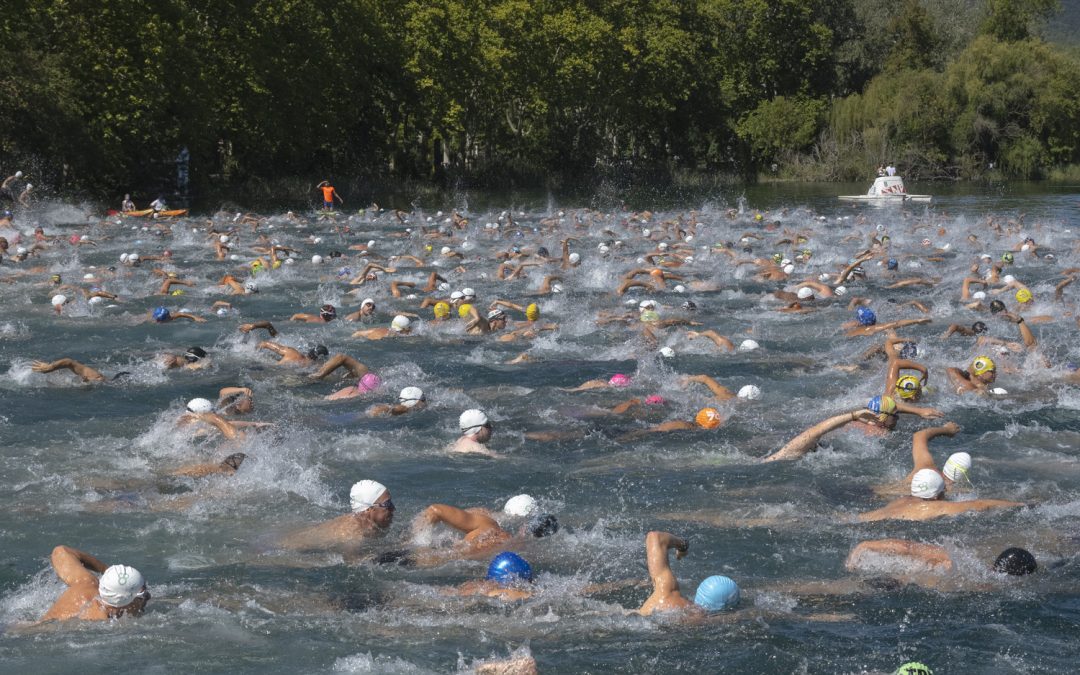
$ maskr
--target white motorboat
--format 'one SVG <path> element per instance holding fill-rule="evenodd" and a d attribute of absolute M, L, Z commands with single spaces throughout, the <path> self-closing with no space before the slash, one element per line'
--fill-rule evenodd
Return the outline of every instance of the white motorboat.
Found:
<path fill-rule="evenodd" d="M 896 204 L 910 202 L 931 202 L 932 195 L 918 195 L 908 194 L 904 185 L 903 180 L 900 176 L 879 176 L 865 195 L 842 195 L 837 198 L 842 201 L 877 204 Z"/>

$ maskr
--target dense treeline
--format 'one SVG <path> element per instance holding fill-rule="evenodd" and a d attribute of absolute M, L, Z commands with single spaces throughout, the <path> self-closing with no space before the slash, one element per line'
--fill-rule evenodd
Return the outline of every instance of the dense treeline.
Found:
<path fill-rule="evenodd" d="M 920 176 L 974 176 L 991 165 L 1012 176 L 1032 176 L 1080 160 L 1080 62 L 1067 52 L 1033 37 L 1031 31 L 1057 8 L 1057 0 L 666 0 L 10 0 L 0 18 L 0 165 L 27 164 L 63 189 L 150 186 L 174 174 L 173 162 L 181 148 L 189 149 L 192 181 L 229 183 L 301 175 L 442 179 L 462 175 L 478 181 L 569 182 L 614 172 L 703 172 L 752 177 L 759 169 L 806 178 L 861 178 L 884 160 Z"/>

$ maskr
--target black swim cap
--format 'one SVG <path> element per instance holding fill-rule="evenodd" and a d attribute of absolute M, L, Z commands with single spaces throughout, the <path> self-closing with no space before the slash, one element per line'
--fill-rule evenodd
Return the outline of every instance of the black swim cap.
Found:
<path fill-rule="evenodd" d="M 312 360 L 316 360 L 322 357 L 328 356 L 329 353 L 327 347 L 323 345 L 316 345 L 307 354 L 308 358 Z"/>
<path fill-rule="evenodd" d="M 558 532 L 559 528 L 558 522 L 555 516 L 550 514 L 538 514 L 531 519 L 526 526 L 528 531 L 536 538 L 540 538 L 552 535 Z"/>
<path fill-rule="evenodd" d="M 696 303 L 688 300 L 682 304 L 682 308 L 691 311 L 693 311 L 697 309 Z"/>
<path fill-rule="evenodd" d="M 1037 570 L 1037 564 L 1035 558 L 1031 553 L 1024 549 L 1016 547 L 1012 547 L 1005 550 L 998 556 L 994 563 L 994 570 L 1000 573 L 1016 576 L 1020 576 L 1033 573 Z"/>
<path fill-rule="evenodd" d="M 917 344 L 913 342 L 906 342 L 901 345 L 900 356 L 903 359 L 910 359 L 918 356 L 918 351 Z"/>
<path fill-rule="evenodd" d="M 189 347 L 186 353 L 186 357 L 191 357 L 187 359 L 190 361 L 196 361 L 203 358 L 207 357 L 207 352 L 202 348 L 197 346 Z"/>
<path fill-rule="evenodd" d="M 987 332 L 987 327 L 984 322 L 980 321 L 976 321 L 972 326 L 972 331 L 976 334 L 981 334 Z"/>
<path fill-rule="evenodd" d="M 537 255 L 541 257 L 549 257 L 549 252 L 547 248 L 542 246 L 537 249 Z"/>
<path fill-rule="evenodd" d="M 238 470 L 239 466 L 242 464 L 246 457 L 246 453 L 234 453 L 225 458 L 223 464 L 230 466 L 233 470 Z"/>
<path fill-rule="evenodd" d="M 997 313 L 1005 310 L 1006 308 L 1004 304 L 1001 300 L 993 300 L 990 304 L 990 310 L 993 315 Z"/>

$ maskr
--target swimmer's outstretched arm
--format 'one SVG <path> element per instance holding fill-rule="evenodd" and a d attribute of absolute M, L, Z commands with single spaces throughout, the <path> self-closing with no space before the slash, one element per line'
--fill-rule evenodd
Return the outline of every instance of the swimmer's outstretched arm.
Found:
<path fill-rule="evenodd" d="M 259 321 L 255 322 L 241 324 L 238 328 L 241 332 L 246 333 L 256 329 L 266 329 L 271 337 L 276 337 L 278 333 L 270 321 Z"/>
<path fill-rule="evenodd" d="M 231 423 L 215 413 L 201 413 L 195 415 L 195 418 L 200 421 L 211 425 L 218 429 L 221 434 L 227 439 L 232 440 L 243 438 L 244 434 L 240 431 Z"/>
<path fill-rule="evenodd" d="M 709 376 L 703 374 L 699 375 L 691 375 L 683 378 L 683 383 L 698 383 L 707 386 L 717 400 L 729 400 L 735 398 L 735 394 L 725 387 L 719 384 L 716 380 Z"/>
<path fill-rule="evenodd" d="M 316 372 L 308 376 L 313 379 L 322 379 L 339 368 L 343 367 L 350 373 L 352 377 L 359 378 L 366 374 L 369 370 L 366 366 L 350 356 L 343 354 L 336 354 L 328 359 L 326 363 Z"/>
<path fill-rule="evenodd" d="M 416 523 L 431 526 L 443 523 L 465 534 L 470 534 L 478 531 L 489 530 L 500 530 L 498 523 L 491 517 L 478 511 L 468 510 L 442 504 L 432 504 L 423 511 L 417 519 Z"/>
<path fill-rule="evenodd" d="M 794 460 L 800 458 L 812 450 L 823 436 L 828 433 L 860 419 L 866 414 L 873 418 L 874 414 L 867 410 L 860 410 L 835 416 L 818 423 L 804 431 L 776 452 L 762 459 L 761 462 L 768 462 L 784 460 Z"/>
<path fill-rule="evenodd" d="M 912 445 L 913 472 L 928 468 L 937 471 L 937 466 L 929 449 L 929 441 L 938 436 L 942 435 L 953 436 L 961 429 L 958 424 L 950 422 L 942 426 L 923 429 L 913 434 Z"/>
<path fill-rule="evenodd" d="M 172 313 L 171 318 L 172 320 L 181 319 L 186 319 L 195 322 L 199 323 L 203 323 L 207 321 L 205 318 L 199 317 L 188 313 L 182 312 Z"/>
<path fill-rule="evenodd" d="M 256 349 L 264 349 L 272 352 L 284 358 L 288 358 L 294 360 L 303 358 L 298 350 L 269 341 L 262 341 L 257 345 Z"/>
<path fill-rule="evenodd" d="M 734 343 L 729 339 L 718 334 L 715 330 L 710 329 L 703 331 L 687 331 L 686 335 L 688 339 L 694 339 L 698 337 L 704 337 L 709 339 L 718 347 L 726 349 L 732 352 L 737 351 Z"/>
<path fill-rule="evenodd" d="M 616 442 L 625 442 L 637 439 L 655 433 L 665 433 L 673 431 L 688 430 L 698 429 L 695 423 L 682 420 L 670 420 L 645 429 L 627 433 L 616 438 Z"/>
<path fill-rule="evenodd" d="M 1011 321 L 1017 326 L 1024 343 L 1025 347 L 1029 348 L 1036 347 L 1038 343 L 1035 337 L 1023 317 L 1018 314 L 1003 312 L 998 315 L 1004 319 Z"/>
<path fill-rule="evenodd" d="M 875 557 L 883 555 L 895 556 L 919 562 L 942 571 L 952 570 L 953 563 L 947 552 L 939 546 L 899 539 L 881 539 L 861 542 L 853 548 L 845 561 L 845 568 L 849 571 L 860 571 L 866 562 L 864 558 L 869 555 Z"/>
<path fill-rule="evenodd" d="M 33 372 L 46 373 L 61 369 L 66 369 L 71 371 L 78 376 L 85 382 L 91 382 L 104 381 L 106 378 L 97 370 L 72 359 L 68 358 L 64 358 L 48 363 L 40 361 L 32 362 L 32 368 Z"/>
<path fill-rule="evenodd" d="M 945 417 L 943 413 L 937 409 L 910 405 L 897 400 L 895 401 L 897 413 L 914 414 L 926 419 L 932 419 Z"/>

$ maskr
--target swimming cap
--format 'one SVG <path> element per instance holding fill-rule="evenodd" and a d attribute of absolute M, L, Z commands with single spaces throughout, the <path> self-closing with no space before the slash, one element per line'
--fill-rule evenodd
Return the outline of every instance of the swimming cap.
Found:
<path fill-rule="evenodd" d="M 23 176 L 23 172 L 20 170 L 15 172 L 15 178 L 22 178 Z"/>
<path fill-rule="evenodd" d="M 688 300 L 681 305 L 682 309 L 690 311 L 695 311 L 697 308 L 696 302 Z"/>
<path fill-rule="evenodd" d="M 681 285 L 676 285 L 673 289 L 674 292 L 679 293 L 685 293 L 686 289 L 685 286 Z"/>
<path fill-rule="evenodd" d="M 534 321 L 538 319 L 539 315 L 539 311 L 538 307 L 536 303 L 530 303 L 526 308 L 525 312 L 526 318 L 530 321 Z"/>
<path fill-rule="evenodd" d="M 362 512 L 372 507 L 383 493 L 386 492 L 386 487 L 377 481 L 369 480 L 362 480 L 352 485 L 350 492 L 350 504 L 353 512 Z"/>
<path fill-rule="evenodd" d="M 257 283 L 252 280 L 247 280 L 244 285 L 244 290 L 248 293 L 257 293 L 259 289 Z"/>
<path fill-rule="evenodd" d="M 375 305 L 375 301 L 371 298 L 365 298 L 361 303 L 360 308 L 361 306 L 361 309 L 368 305 L 374 306 Z"/>
<path fill-rule="evenodd" d="M 104 604 L 111 607 L 125 607 L 133 602 L 145 586 L 145 579 L 139 571 L 132 567 L 121 565 L 114 565 L 107 568 L 99 580 L 98 595 Z"/>
<path fill-rule="evenodd" d="M 898 267 L 898 260 L 891 258 L 887 262 L 887 269 L 892 270 L 896 270 Z"/>
<path fill-rule="evenodd" d="M 666 358 L 674 358 L 676 355 L 675 351 L 670 347 L 665 346 L 665 347 L 660 348 L 659 352 L 662 357 Z"/>
<path fill-rule="evenodd" d="M 863 307 L 859 307 L 856 311 L 856 318 L 859 324 L 863 326 L 872 326 L 876 324 L 876 315 L 871 308 Z"/>
<path fill-rule="evenodd" d="M 493 558 L 488 568 L 486 578 L 501 585 L 509 585 L 522 580 L 531 582 L 533 577 L 531 567 L 528 562 L 514 552 L 502 552 Z"/>
<path fill-rule="evenodd" d="M 323 304 L 320 309 L 320 317 L 327 321 L 333 320 L 336 316 L 336 309 L 333 305 L 329 304 Z"/>
<path fill-rule="evenodd" d="M 441 254 L 444 255 L 451 253 L 452 249 L 448 246 L 445 246 L 441 248 Z"/>
<path fill-rule="evenodd" d="M 733 608 L 738 604 L 740 597 L 739 589 L 736 583 L 728 577 L 720 575 L 715 575 L 707 578 L 700 583 L 695 594 L 694 603 L 707 611 L 721 611 Z"/>
<path fill-rule="evenodd" d="M 890 415 L 895 414 L 896 410 L 896 403 L 890 396 L 874 396 L 868 403 L 866 407 L 874 413 L 884 413 Z"/>
<path fill-rule="evenodd" d="M 452 301 L 456 300 L 460 300 L 464 297 L 461 291 L 453 291 L 450 296 L 450 300 Z"/>
<path fill-rule="evenodd" d="M 1005 252 L 1001 257 L 1002 261 L 1010 264 L 1014 262 L 1014 255 L 1010 252 Z"/>
<path fill-rule="evenodd" d="M 322 263 L 324 261 L 323 260 L 322 256 L 316 254 L 312 256 L 311 261 L 312 263 L 317 265 Z"/>
<path fill-rule="evenodd" d="M 798 290 L 797 297 L 799 300 L 813 298 L 814 295 L 813 290 L 808 287 L 803 287 Z"/>
<path fill-rule="evenodd" d="M 561 293 L 563 290 L 563 286 L 560 284 L 556 283 L 551 286 L 551 291 L 554 293 Z"/>
<path fill-rule="evenodd" d="M 932 670 L 927 666 L 919 662 L 910 662 L 900 666 L 895 672 L 894 675 L 933 675 Z"/>
<path fill-rule="evenodd" d="M 647 309 L 640 313 L 639 318 L 642 322 L 658 322 L 660 319 L 660 315 L 656 311 L 651 309 Z"/>
<path fill-rule="evenodd" d="M 210 413 L 213 409 L 213 403 L 207 399 L 203 398 L 194 398 L 189 401 L 186 407 L 189 412 L 197 414 Z"/>
<path fill-rule="evenodd" d="M 222 243 L 228 243 L 229 239 L 230 239 L 228 235 L 224 234 L 220 235 L 219 240 Z"/>
<path fill-rule="evenodd" d="M 946 461 L 943 467 L 943 474 L 949 479 L 955 482 L 966 476 L 972 465 L 972 459 L 969 453 L 965 452 L 958 452 L 952 454 Z"/>
<path fill-rule="evenodd" d="M 460 318 L 467 318 L 469 315 L 470 309 L 472 309 L 472 305 L 467 303 L 463 303 L 458 308 L 458 313 Z"/>
<path fill-rule="evenodd" d="M 476 295 L 475 291 L 471 288 L 464 288 L 462 291 L 463 297 L 466 299 L 475 299 Z"/>
<path fill-rule="evenodd" d="M 577 264 L 580 260 L 581 257 L 580 254 L 575 252 L 568 255 L 568 262 L 571 264 Z"/>
<path fill-rule="evenodd" d="M 180 289 L 173 289 L 170 293 L 171 296 L 181 296 L 185 294 L 184 290 Z"/>
<path fill-rule="evenodd" d="M 483 427 L 489 425 L 489 420 L 485 413 L 478 409 L 470 409 L 463 412 L 459 418 L 459 427 L 462 433 L 466 436 L 473 436 L 480 432 Z"/>
<path fill-rule="evenodd" d="M 101 304 L 104 300 L 104 298 L 100 296 L 92 296 L 87 302 L 91 305 Z"/>
<path fill-rule="evenodd" d="M 1031 302 L 1033 298 L 1033 296 L 1030 290 L 1026 288 L 1021 288 L 1016 291 L 1015 297 L 1018 302 L 1022 304 L 1024 303 Z"/>
<path fill-rule="evenodd" d="M 715 408 L 707 407 L 699 410 L 695 418 L 696 424 L 705 429 L 715 429 L 721 425 L 722 419 L 718 411 Z"/>
<path fill-rule="evenodd" d="M 410 386 L 402 389 L 398 396 L 399 403 L 408 408 L 414 407 L 418 403 L 426 400 L 424 392 L 418 387 Z"/>
<path fill-rule="evenodd" d="M 904 375 L 897 379 L 895 387 L 896 393 L 903 399 L 915 399 L 921 392 L 921 383 L 917 377 L 910 375 Z"/>
<path fill-rule="evenodd" d="M 525 517 L 529 515 L 538 508 L 538 504 L 534 498 L 527 494 L 519 494 L 509 499 L 506 503 L 503 510 L 508 515 Z"/>
<path fill-rule="evenodd" d="M 789 275 L 793 273 L 795 268 L 793 264 L 789 263 L 783 266 L 782 270 L 785 274 Z"/>
<path fill-rule="evenodd" d="M 58 307 L 63 305 L 63 304 L 67 303 L 68 299 L 65 295 L 61 294 L 56 294 L 51 299 L 51 303 L 54 307 Z"/>
<path fill-rule="evenodd" d="M 631 383 L 631 378 L 625 374 L 615 373 L 609 380 L 608 385 L 615 387 L 628 387 Z"/>
<path fill-rule="evenodd" d="M 1007 390 L 1001 387 L 997 387 L 990 389 L 990 393 L 996 395 L 1002 396 L 1008 394 Z"/>
<path fill-rule="evenodd" d="M 642 311 L 650 309 L 654 309 L 657 307 L 657 303 L 652 300 L 644 300 L 639 303 L 639 310 Z"/>
<path fill-rule="evenodd" d="M 762 214 L 758 213 L 756 213 L 754 218 L 756 221 L 760 221 L 764 219 L 763 218 Z"/>
<path fill-rule="evenodd" d="M 834 290 L 835 295 L 842 296 L 846 294 L 847 290 L 845 286 L 841 285 L 842 286 L 837 286 Z"/>
<path fill-rule="evenodd" d="M 912 496 L 924 499 L 933 499 L 940 495 L 944 489 L 944 480 L 938 472 L 932 469 L 927 468 L 917 471 L 911 480 L 911 492 Z"/>
<path fill-rule="evenodd" d="M 152 316 L 155 322 L 163 322 L 168 321 L 170 317 L 170 313 L 168 309 L 164 307 L 157 307 L 153 312 Z"/>
<path fill-rule="evenodd" d="M 495 319 L 501 318 L 505 318 L 505 314 L 503 310 L 498 308 L 495 308 L 488 313 L 487 318 L 489 322 Z"/>
<path fill-rule="evenodd" d="M 434 305 L 433 311 L 436 318 L 445 318 L 449 316 L 450 312 L 450 306 L 445 302 L 440 301 Z"/>
<path fill-rule="evenodd" d="M 754 340 L 750 339 L 745 339 L 739 346 L 739 351 L 752 351 L 758 349 L 760 345 Z"/>
<path fill-rule="evenodd" d="M 758 400 L 761 396 L 761 389 L 755 385 L 750 384 L 742 386 L 737 394 L 739 398 L 751 400 Z"/>
<path fill-rule="evenodd" d="M 974 374 L 980 375 L 990 371 L 995 371 L 996 367 L 992 359 L 986 356 L 979 356 L 973 360 L 971 368 Z"/>
<path fill-rule="evenodd" d="M 396 332 L 403 332 L 410 328 L 411 322 L 409 318 L 403 315 L 396 315 L 391 323 L 391 329 Z"/>
<path fill-rule="evenodd" d="M 774 253 L 772 257 L 772 261 L 777 264 L 780 265 L 783 260 L 783 255 L 780 253 Z"/>
<path fill-rule="evenodd" d="M 359 390 L 366 393 L 367 392 L 373 391 L 381 385 L 381 378 L 376 374 L 369 372 L 364 375 L 359 381 L 357 386 Z"/>
<path fill-rule="evenodd" d="M 188 348 L 185 353 L 185 358 L 190 362 L 194 362 L 206 357 L 207 353 L 203 348 L 196 346 Z"/>
<path fill-rule="evenodd" d="M 526 530 L 536 538 L 540 538 L 553 535 L 557 533 L 559 529 L 559 525 L 556 517 L 551 514 L 537 514 L 532 517 L 526 525 Z"/>
<path fill-rule="evenodd" d="M 919 353 L 919 350 L 917 344 L 913 342 L 904 342 L 901 346 L 899 354 L 901 358 L 906 359 L 917 357 Z"/>
<path fill-rule="evenodd" d="M 665 399 L 661 396 L 656 394 L 652 394 L 645 398 L 644 403 L 647 405 L 663 405 L 666 403 Z"/>
<path fill-rule="evenodd" d="M 537 256 L 546 258 L 551 256 L 547 248 L 541 245 L 537 250 Z"/>
<path fill-rule="evenodd" d="M 323 345 L 317 345 L 310 349 L 307 354 L 307 357 L 312 360 L 317 360 L 321 357 L 329 356 L 329 352 L 327 347 Z"/>
<path fill-rule="evenodd" d="M 1005 306 L 1003 301 L 994 299 L 990 304 L 990 310 L 993 315 L 997 313 L 1005 310 Z"/>
<path fill-rule="evenodd" d="M 1022 548 L 1015 547 L 1011 547 L 1002 552 L 997 558 L 994 563 L 994 570 L 998 572 L 1016 576 L 1020 576 L 1033 573 L 1037 570 L 1037 564 L 1033 555 L 1028 551 Z"/>
<path fill-rule="evenodd" d="M 976 300 L 981 300 L 986 298 L 986 293 L 983 291 L 976 291 L 976 292 L 972 294 L 972 298 Z"/>

